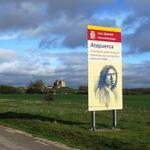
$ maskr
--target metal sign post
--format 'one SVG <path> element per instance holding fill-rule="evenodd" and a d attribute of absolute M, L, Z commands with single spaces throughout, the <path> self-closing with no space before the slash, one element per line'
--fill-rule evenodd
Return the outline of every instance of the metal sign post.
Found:
<path fill-rule="evenodd" d="M 91 118 L 92 122 L 92 126 L 91 130 L 94 131 L 96 130 L 96 122 L 95 115 L 95 111 L 92 111 L 92 117 L 91 115 L 92 120 Z"/>
<path fill-rule="evenodd" d="M 116 129 L 117 127 L 117 114 L 116 110 L 113 110 L 112 113 L 112 126 L 113 124 L 112 129 Z"/>

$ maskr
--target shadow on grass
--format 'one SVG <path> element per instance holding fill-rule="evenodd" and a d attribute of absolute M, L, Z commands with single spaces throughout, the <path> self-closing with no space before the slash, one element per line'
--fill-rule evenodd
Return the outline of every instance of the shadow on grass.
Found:
<path fill-rule="evenodd" d="M 132 144 L 132 142 L 128 143 L 114 137 L 114 138 L 102 136 L 100 136 L 97 134 L 93 135 L 85 134 L 85 132 L 81 133 L 79 131 L 79 135 L 78 133 L 73 131 L 71 132 L 69 131 L 64 133 L 64 131 L 61 132 L 61 128 L 59 131 L 55 130 L 53 132 L 53 130 L 51 131 L 52 135 L 58 133 L 57 137 L 63 138 L 64 136 L 68 138 L 68 140 L 72 139 L 77 142 L 74 143 L 80 142 L 82 148 L 82 146 L 83 146 L 88 149 L 109 149 L 122 150 L 129 149 L 127 150 L 141 149 L 146 150 L 145 145 L 139 144 Z M 36 114 L 21 113 L 13 112 L 7 112 L 3 113 L 0 113 L 0 120 L 11 120 L 15 119 L 24 120 L 35 120 L 48 121 L 52 122 L 56 121 L 59 123 L 71 125 L 75 124 L 78 125 L 89 125 L 89 122 L 80 122 L 68 121 L 44 116 Z M 97 124 L 105 127 L 107 127 L 102 124 Z M 35 130 L 36 132 L 36 129 Z"/>
<path fill-rule="evenodd" d="M 0 113 L 0 120 L 4 119 L 9 120 L 15 119 L 24 120 L 37 120 L 44 121 L 55 122 L 68 125 L 78 125 L 83 126 L 81 127 L 87 129 L 87 127 L 90 127 L 91 123 L 89 122 L 80 122 L 68 120 L 59 119 L 51 117 L 44 116 L 36 114 L 21 113 L 13 112 L 7 112 L 3 113 Z M 103 128 L 109 128 L 109 126 L 105 124 L 97 123 L 97 125 L 102 127 Z"/>
<path fill-rule="evenodd" d="M 86 125 L 90 123 L 86 122 L 78 122 L 67 120 L 60 119 L 49 117 L 44 116 L 36 114 L 21 113 L 13 112 L 6 112 L 4 113 L 0 113 L 0 120 L 3 119 L 12 119 L 27 120 L 39 120 L 43 121 L 56 122 L 69 125 Z"/>

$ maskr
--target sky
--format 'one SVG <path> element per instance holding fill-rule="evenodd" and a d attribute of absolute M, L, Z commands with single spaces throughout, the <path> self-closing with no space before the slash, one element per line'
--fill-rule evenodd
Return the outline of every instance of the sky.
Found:
<path fill-rule="evenodd" d="M 150 87 L 150 39 L 150 13 L 149 0 L 104 0 L 6 0 L 1 0 L 0 11 L 0 85 L 27 86 L 31 81 L 42 80 L 48 85 L 52 85 L 55 80 L 65 80 L 68 87 L 78 87 L 81 85 L 87 85 L 87 62 L 87 25 L 89 24 L 101 26 L 114 27 L 122 28 L 122 50 L 123 56 L 122 60 L 123 64 L 123 88 L 145 88 Z"/>

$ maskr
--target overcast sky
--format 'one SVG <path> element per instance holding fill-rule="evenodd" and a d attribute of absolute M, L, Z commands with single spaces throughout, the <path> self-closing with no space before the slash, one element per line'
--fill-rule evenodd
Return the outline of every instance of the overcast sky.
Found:
<path fill-rule="evenodd" d="M 150 13 L 149 0 L 90 0 L 1 0 L 0 9 L 0 84 L 23 86 L 27 85 L 32 81 L 39 79 L 42 79 L 46 84 L 51 85 L 55 79 L 65 80 L 67 85 L 73 87 L 77 87 L 80 85 L 87 85 L 87 25 L 90 24 L 102 26 L 118 27 L 122 28 L 123 44 L 122 48 L 123 52 L 123 86 L 126 88 L 150 87 L 150 28 Z"/>

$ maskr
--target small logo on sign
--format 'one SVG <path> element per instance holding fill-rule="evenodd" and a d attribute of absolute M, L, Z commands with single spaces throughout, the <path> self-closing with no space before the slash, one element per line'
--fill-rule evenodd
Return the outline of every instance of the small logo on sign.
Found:
<path fill-rule="evenodd" d="M 95 31 L 91 31 L 90 33 L 90 37 L 91 39 L 95 39 L 96 35 Z"/>

